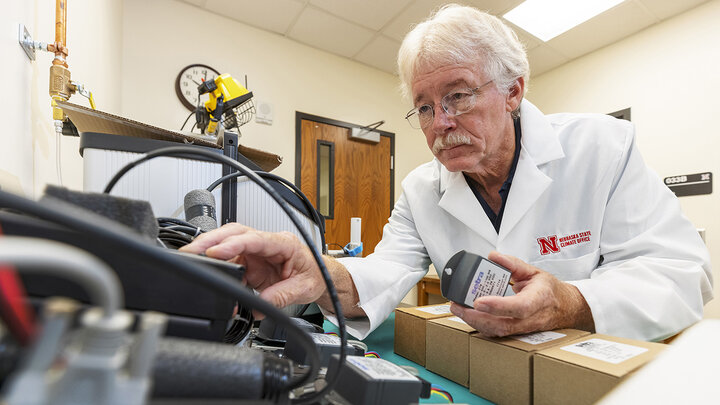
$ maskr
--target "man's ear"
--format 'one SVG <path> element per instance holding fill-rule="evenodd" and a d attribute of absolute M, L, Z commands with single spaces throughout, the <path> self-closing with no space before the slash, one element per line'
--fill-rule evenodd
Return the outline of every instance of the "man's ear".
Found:
<path fill-rule="evenodd" d="M 519 106 L 523 98 L 524 94 L 524 85 L 525 85 L 523 77 L 518 77 L 509 89 L 506 101 L 506 108 L 508 112 L 515 111 Z"/>

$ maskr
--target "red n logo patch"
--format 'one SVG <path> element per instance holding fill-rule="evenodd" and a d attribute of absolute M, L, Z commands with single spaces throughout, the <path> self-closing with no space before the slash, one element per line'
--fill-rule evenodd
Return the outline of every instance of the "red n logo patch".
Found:
<path fill-rule="evenodd" d="M 537 241 L 540 246 L 541 252 L 540 250 L 541 255 L 546 255 L 552 253 L 558 253 L 559 249 L 557 241 L 557 235 L 553 235 L 551 236 L 538 238 Z"/>

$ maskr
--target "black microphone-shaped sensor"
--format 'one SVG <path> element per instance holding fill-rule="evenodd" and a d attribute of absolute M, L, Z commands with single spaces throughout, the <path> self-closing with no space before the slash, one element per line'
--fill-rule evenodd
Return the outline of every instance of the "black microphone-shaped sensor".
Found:
<path fill-rule="evenodd" d="M 216 216 L 215 203 L 215 199 L 211 192 L 204 189 L 196 189 L 187 193 L 184 198 L 185 215 L 186 221 L 196 226 L 203 231 L 209 231 L 218 228 Z"/>

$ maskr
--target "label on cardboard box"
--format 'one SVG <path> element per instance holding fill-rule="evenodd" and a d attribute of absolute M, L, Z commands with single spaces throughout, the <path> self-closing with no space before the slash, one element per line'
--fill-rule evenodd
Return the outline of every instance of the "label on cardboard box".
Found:
<path fill-rule="evenodd" d="M 425 307 L 417 307 L 416 309 L 420 311 L 436 315 L 444 314 L 448 314 L 451 313 L 449 304 L 445 305 L 441 305 Z"/>
<path fill-rule="evenodd" d="M 566 334 L 550 331 L 544 331 L 533 333 L 520 335 L 508 336 L 511 338 L 520 341 L 533 345 L 541 344 L 555 340 L 567 336 Z"/>
<path fill-rule="evenodd" d="M 449 321 L 457 322 L 462 324 L 467 325 L 467 323 L 463 320 L 460 318 L 456 316 L 451 317 L 445 318 Z"/>
<path fill-rule="evenodd" d="M 469 290 L 463 302 L 471 308 L 475 299 L 482 296 L 504 296 L 510 279 L 511 273 L 507 270 L 487 260 L 482 260 L 476 270 L 473 280 L 472 286 Z"/>
<path fill-rule="evenodd" d="M 614 364 L 617 364 L 646 352 L 649 349 L 641 347 L 595 338 L 584 341 L 560 348 L 563 350 L 599 360 Z"/>
<path fill-rule="evenodd" d="M 355 356 L 346 356 L 346 361 L 354 365 L 364 371 L 369 376 L 374 379 L 385 380 L 383 379 L 398 380 L 404 380 L 417 381 L 417 378 L 407 371 L 392 363 L 386 360 L 377 358 L 370 358 Z"/>

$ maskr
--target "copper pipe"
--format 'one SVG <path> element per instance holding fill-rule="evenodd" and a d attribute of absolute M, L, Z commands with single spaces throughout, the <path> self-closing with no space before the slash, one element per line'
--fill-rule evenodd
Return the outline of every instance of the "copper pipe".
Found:
<path fill-rule="evenodd" d="M 56 0 L 56 15 L 55 40 L 53 52 L 55 53 L 55 57 L 53 61 L 53 65 L 61 65 L 68 68 L 68 66 L 65 60 L 68 54 L 66 46 L 67 3 L 67 0 Z"/>
<path fill-rule="evenodd" d="M 66 40 L 66 30 L 65 28 L 67 20 L 66 5 L 66 0 L 56 0 L 56 20 L 55 41 L 65 46 Z"/>

